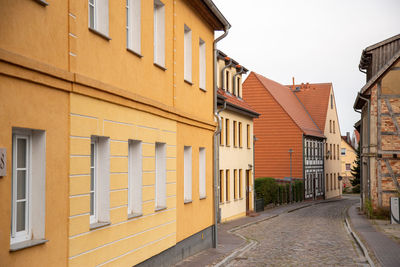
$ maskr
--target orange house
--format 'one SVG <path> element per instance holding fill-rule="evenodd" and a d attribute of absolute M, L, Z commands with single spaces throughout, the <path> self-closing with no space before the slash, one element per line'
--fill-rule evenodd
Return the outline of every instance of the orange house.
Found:
<path fill-rule="evenodd" d="M 252 71 L 243 84 L 243 99 L 263 115 L 254 119 L 254 133 L 257 139 L 255 146 L 255 177 L 271 177 L 281 179 L 287 177 L 291 177 L 295 179 L 304 179 L 305 187 L 305 198 L 315 198 L 324 196 L 325 192 L 323 146 L 325 137 L 323 133 L 314 121 L 300 100 L 291 89 Z"/>

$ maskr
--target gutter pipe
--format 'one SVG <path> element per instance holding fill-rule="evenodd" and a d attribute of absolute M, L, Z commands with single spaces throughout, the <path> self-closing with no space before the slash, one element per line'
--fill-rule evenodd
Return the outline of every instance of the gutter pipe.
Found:
<path fill-rule="evenodd" d="M 233 77 L 233 94 L 236 95 L 236 96 L 241 98 L 240 94 L 239 93 L 240 87 L 236 88 L 236 85 L 235 80 L 236 76 L 241 75 L 244 71 L 244 70 L 243 66 L 240 66 L 240 68 L 239 72 L 236 73 Z M 237 95 L 236 93 L 236 89 L 238 90 Z"/>
<path fill-rule="evenodd" d="M 367 168 L 367 173 L 368 181 L 367 179 L 368 185 L 368 199 L 370 199 L 370 179 L 369 181 L 370 175 L 370 156 L 369 158 L 370 150 L 370 99 L 363 97 L 359 92 L 357 97 L 367 102 L 367 112 L 368 116 L 367 125 L 367 149 L 368 153 Z M 361 164 L 363 161 L 364 156 L 362 151 L 363 147 L 362 142 L 360 142 L 361 150 L 360 156 L 361 158 Z M 363 186 L 361 186 L 360 188 L 362 199 L 363 197 Z M 363 185 L 363 175 L 360 175 L 360 184 L 361 182 Z M 357 110 L 354 106 L 354 110 L 358 113 L 362 114 L 362 112 Z M 360 174 L 362 173 L 362 167 L 360 170 Z"/>
<path fill-rule="evenodd" d="M 214 115 L 218 123 L 216 131 L 215 130 L 213 138 L 214 140 L 214 217 L 213 240 L 213 248 L 216 248 L 218 243 L 217 236 L 217 230 L 219 211 L 219 183 L 220 179 L 219 174 L 219 137 L 221 130 L 221 118 L 219 113 L 226 108 L 226 102 L 224 102 L 224 107 L 220 110 L 217 109 L 217 93 L 218 89 L 217 80 L 218 71 L 217 60 L 217 43 L 228 35 L 230 26 L 231 25 L 227 24 L 224 29 L 224 33 L 216 39 L 215 39 L 213 43 L 214 61 L 214 75 L 213 79 L 214 95 Z"/>

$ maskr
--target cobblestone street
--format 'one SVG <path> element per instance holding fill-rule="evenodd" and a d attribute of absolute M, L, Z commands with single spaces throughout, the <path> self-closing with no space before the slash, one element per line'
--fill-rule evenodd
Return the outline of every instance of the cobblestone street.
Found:
<path fill-rule="evenodd" d="M 343 223 L 343 218 L 346 208 L 359 201 L 355 199 L 348 199 L 346 200 L 329 202 L 305 208 L 270 219 L 237 231 L 237 233 L 250 239 L 256 240 L 258 244 L 232 261 L 229 266 L 331 266 L 363 266 L 365 261 L 356 244 L 347 232 Z"/>

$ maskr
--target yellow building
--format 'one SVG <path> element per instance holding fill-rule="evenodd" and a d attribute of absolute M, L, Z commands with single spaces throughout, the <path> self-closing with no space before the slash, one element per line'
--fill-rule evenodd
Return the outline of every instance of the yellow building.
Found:
<path fill-rule="evenodd" d="M 163 0 L 144 1 L 140 0 L 117 1 L 101 0 L 80 1 L 8 0 L 1 3 L 0 51 L 1 61 L 0 89 L 3 103 L 0 107 L 0 120 L 3 126 L 0 137 L 0 152 L 6 152 L 6 174 L 0 177 L 1 211 L 3 219 L 0 223 L 0 266 L 132 266 L 137 264 L 161 266 L 171 264 L 200 250 L 211 246 L 214 226 L 213 157 L 213 135 L 216 128 L 213 115 L 214 92 L 213 87 L 213 53 L 214 31 L 228 29 L 230 25 L 211 1 Z"/>
<path fill-rule="evenodd" d="M 257 118 L 260 115 L 246 103 L 242 98 L 242 77 L 248 70 L 222 52 L 218 50 L 218 96 L 220 108 L 221 124 L 221 128 L 219 154 L 219 203 L 220 211 L 219 218 L 221 222 L 238 218 L 244 216 L 254 209 L 254 197 L 253 193 L 254 181 L 253 170 L 254 162 L 253 157 L 254 153 L 253 132 L 253 118 Z"/>
<path fill-rule="evenodd" d="M 352 145 L 351 144 L 351 140 L 348 140 L 349 135 L 347 136 L 342 136 L 341 143 L 341 175 L 343 178 L 343 189 L 347 188 L 352 187 L 351 183 L 349 182 L 354 178 L 351 174 L 351 168 L 355 166 L 355 162 L 357 155 L 356 151 Z"/>

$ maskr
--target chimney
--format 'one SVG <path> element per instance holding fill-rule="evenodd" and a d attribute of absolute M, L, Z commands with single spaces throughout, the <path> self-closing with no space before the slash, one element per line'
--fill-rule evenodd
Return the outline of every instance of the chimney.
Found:
<path fill-rule="evenodd" d="M 292 90 L 295 91 L 295 78 L 293 77 L 292 76 L 293 86 Z"/>
<path fill-rule="evenodd" d="M 347 142 L 351 144 L 352 142 L 351 141 L 350 132 L 346 132 L 346 136 Z"/>

